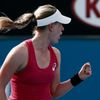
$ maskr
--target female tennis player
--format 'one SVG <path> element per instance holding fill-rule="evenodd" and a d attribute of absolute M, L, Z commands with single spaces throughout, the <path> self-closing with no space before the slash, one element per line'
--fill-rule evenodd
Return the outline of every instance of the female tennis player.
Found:
<path fill-rule="evenodd" d="M 81 68 L 78 73 L 73 76 L 73 77 L 68 79 L 63 82 L 60 81 L 60 68 L 61 56 L 60 52 L 57 48 L 52 46 L 52 44 L 57 43 L 58 43 L 61 35 L 64 30 L 63 24 L 68 24 L 71 22 L 71 18 L 68 17 L 61 14 L 61 12 L 54 6 L 48 4 L 46 5 L 40 6 L 33 12 L 35 13 L 26 13 L 22 15 L 16 20 L 14 21 L 7 17 L 3 16 L 0 17 L 0 30 L 2 31 L 4 30 L 8 31 L 14 29 L 22 29 L 30 24 L 30 23 L 36 25 L 32 28 L 34 29 L 32 33 L 35 35 L 30 39 L 28 39 L 19 44 L 13 48 L 12 49 L 8 54 L 4 61 L 0 70 L 0 100 L 7 100 L 7 98 L 5 92 L 5 88 L 8 82 L 10 81 L 11 87 L 11 95 L 9 96 L 9 100 L 50 100 L 53 98 L 57 98 L 63 95 L 76 86 L 84 80 L 91 76 L 92 73 L 90 63 L 85 63 Z M 67 66 L 67 62 L 66 65 L 64 66 Z"/>

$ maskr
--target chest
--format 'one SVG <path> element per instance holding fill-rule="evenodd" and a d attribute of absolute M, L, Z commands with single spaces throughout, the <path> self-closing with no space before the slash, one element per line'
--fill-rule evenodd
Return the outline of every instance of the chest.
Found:
<path fill-rule="evenodd" d="M 56 59 L 54 55 L 50 54 L 47 56 L 46 54 L 45 56 L 41 54 L 40 55 L 42 55 L 42 57 L 39 57 L 39 54 L 39 52 L 37 58 L 32 54 L 33 55 L 29 56 L 29 60 L 27 61 L 29 61 L 27 66 L 26 66 L 24 70 L 16 75 L 18 77 L 15 79 L 20 80 L 19 82 L 32 85 L 33 84 L 46 84 L 51 83 L 55 75 L 56 67 L 57 67 L 57 63 Z M 44 58 L 43 59 L 43 60 L 40 59 Z M 39 62 L 36 61 L 39 60 Z"/>
<path fill-rule="evenodd" d="M 50 48 L 44 53 L 34 49 L 32 45 L 31 44 L 28 48 L 28 62 L 26 66 L 22 72 L 16 75 L 17 77 L 16 79 L 20 80 L 21 83 L 32 84 L 32 85 L 35 84 L 44 84 L 51 83 L 55 75 L 55 73 L 57 65 L 58 65 L 56 56 L 52 49 L 53 48 Z"/>
<path fill-rule="evenodd" d="M 39 51 L 35 51 L 35 60 L 37 64 L 38 67 L 42 69 L 47 68 L 49 65 L 52 58 L 51 57 L 50 51 L 49 50 L 45 52 L 44 53 Z"/>

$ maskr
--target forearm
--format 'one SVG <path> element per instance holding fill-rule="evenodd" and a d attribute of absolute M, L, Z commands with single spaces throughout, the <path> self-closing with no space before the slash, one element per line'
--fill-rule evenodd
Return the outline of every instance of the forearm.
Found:
<path fill-rule="evenodd" d="M 7 100 L 6 93 L 5 95 L 5 90 L 0 88 L 0 100 Z"/>
<path fill-rule="evenodd" d="M 76 74 L 70 79 L 60 83 L 57 85 L 56 90 L 54 93 L 54 97 L 58 97 L 63 95 L 73 88 L 74 87 L 81 83 L 83 80 L 79 77 L 78 73 Z"/>
<path fill-rule="evenodd" d="M 71 79 L 67 80 L 63 82 L 62 82 L 59 84 L 58 85 L 55 92 L 53 96 L 55 97 L 53 98 L 55 98 L 59 97 L 63 95 L 69 91 L 73 88 L 73 85 L 72 85 L 70 80 Z"/>

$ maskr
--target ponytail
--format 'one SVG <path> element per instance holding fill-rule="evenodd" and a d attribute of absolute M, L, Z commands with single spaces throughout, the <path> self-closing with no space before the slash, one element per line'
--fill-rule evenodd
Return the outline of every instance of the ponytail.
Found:
<path fill-rule="evenodd" d="M 14 23 L 10 18 L 6 17 L 0 17 L 0 31 L 3 32 L 8 31 L 14 28 Z"/>
<path fill-rule="evenodd" d="M 24 14 L 19 17 L 18 18 L 18 19 L 14 21 L 15 27 L 16 28 L 21 29 L 25 27 L 29 24 L 31 24 L 29 23 L 35 20 L 34 14 L 32 13 L 26 13 Z"/>
<path fill-rule="evenodd" d="M 0 31 L 6 31 L 6 32 L 11 30 L 14 29 L 20 29 L 24 28 L 32 22 L 34 23 L 34 21 L 36 26 L 36 21 L 33 13 L 26 13 L 24 14 L 19 17 L 14 21 L 9 18 L 10 17 L 2 16 L 0 18 Z"/>

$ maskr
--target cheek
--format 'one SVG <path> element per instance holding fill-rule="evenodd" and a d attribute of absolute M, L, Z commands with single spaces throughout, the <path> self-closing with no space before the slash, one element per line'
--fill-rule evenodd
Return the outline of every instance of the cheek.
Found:
<path fill-rule="evenodd" d="M 58 34 L 54 34 L 52 38 L 55 42 L 56 40 L 60 39 L 60 35 Z"/>
<path fill-rule="evenodd" d="M 61 31 L 57 30 L 53 31 L 50 35 L 50 38 L 53 39 L 58 39 L 60 37 L 61 33 Z"/>
<path fill-rule="evenodd" d="M 54 38 L 58 37 L 60 35 L 57 33 L 53 33 L 52 36 Z"/>
<path fill-rule="evenodd" d="M 54 36 L 59 36 L 61 32 L 61 30 L 57 30 L 52 33 Z"/>
<path fill-rule="evenodd" d="M 58 36 L 56 35 L 58 34 L 52 33 L 49 38 L 51 41 L 55 41 L 53 40 L 57 39 Z"/>
<path fill-rule="evenodd" d="M 59 37 L 61 33 L 62 32 L 57 31 L 59 32 L 56 32 L 54 35 L 55 37 Z"/>

